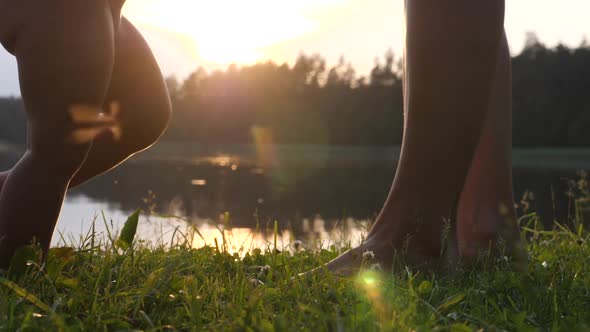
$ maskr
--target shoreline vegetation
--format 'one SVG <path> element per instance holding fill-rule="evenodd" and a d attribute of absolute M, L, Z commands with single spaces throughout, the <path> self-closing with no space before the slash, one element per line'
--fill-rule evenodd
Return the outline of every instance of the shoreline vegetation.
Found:
<path fill-rule="evenodd" d="M 319 54 L 300 54 L 292 65 L 269 62 L 245 66 L 229 65 L 226 70 L 210 71 L 199 68 L 186 77 L 179 79 L 170 76 L 166 82 L 170 93 L 173 109 L 173 118 L 161 141 L 213 144 L 273 143 L 278 144 L 313 144 L 339 146 L 389 146 L 401 144 L 403 128 L 403 111 L 401 57 L 390 51 L 375 60 L 375 67 L 366 75 L 360 75 L 344 57 L 335 65 L 328 65 L 325 58 Z M 532 33 L 527 35 L 524 50 L 512 57 L 513 107 L 513 141 L 515 147 L 590 147 L 590 118 L 588 114 L 588 90 L 590 86 L 590 45 L 583 40 L 578 47 L 557 46 L 548 48 Z M 0 140 L 25 145 L 26 121 L 23 102 L 18 98 L 0 98 Z"/>
<path fill-rule="evenodd" d="M 51 249 L 46 263 L 41 264 L 36 249 L 28 247 L 19 251 L 9 271 L 0 275 L 0 330 L 12 331 L 143 330 L 147 331 L 204 330 L 227 331 L 386 331 L 390 330 L 443 331 L 511 330 L 524 331 L 552 330 L 559 331 L 581 331 L 590 329 L 590 234 L 583 218 L 584 211 L 579 210 L 569 227 L 558 224 L 551 230 L 542 229 L 535 212 L 519 218 L 523 239 L 527 240 L 526 255 L 508 256 L 501 253 L 496 256 L 482 256 L 473 266 L 460 266 L 451 272 L 434 274 L 412 271 L 400 263 L 391 271 L 385 271 L 367 261 L 368 269 L 349 279 L 336 278 L 325 271 L 303 277 L 297 275 L 327 262 L 348 247 L 347 242 L 320 249 L 297 242 L 289 248 L 280 248 L 271 240 L 266 247 L 231 255 L 227 252 L 224 240 L 206 248 L 190 248 L 191 238 L 199 235 L 198 228 L 178 233 L 179 242 L 151 246 L 134 240 L 139 212 L 131 215 L 120 233 L 84 234 L 76 246 Z"/>

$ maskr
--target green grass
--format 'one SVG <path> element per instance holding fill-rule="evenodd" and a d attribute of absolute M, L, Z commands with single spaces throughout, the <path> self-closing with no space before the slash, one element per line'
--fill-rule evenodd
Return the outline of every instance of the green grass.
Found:
<path fill-rule="evenodd" d="M 528 256 L 522 259 L 482 257 L 475 266 L 436 276 L 413 272 L 400 266 L 394 274 L 377 271 L 365 272 L 352 279 L 338 279 L 325 272 L 306 278 L 291 278 L 337 256 L 337 248 L 298 252 L 274 250 L 272 243 L 265 251 L 256 250 L 244 257 L 224 252 L 222 243 L 216 248 L 191 249 L 186 242 L 168 247 L 151 248 L 141 243 L 133 243 L 135 214 L 119 237 L 99 238 L 91 234 L 82 240 L 78 248 L 53 249 L 45 266 L 39 266 L 31 249 L 20 251 L 11 271 L 0 278 L 0 331 L 43 331 L 56 330 L 121 331 L 134 330 L 157 331 L 189 330 L 234 331 L 466 331 L 476 330 L 541 331 L 590 331 L 590 242 L 581 227 L 575 232 L 562 228 L 547 232 L 529 228 L 522 231 L 528 238 Z M 533 214 L 523 220 L 534 220 Z"/>

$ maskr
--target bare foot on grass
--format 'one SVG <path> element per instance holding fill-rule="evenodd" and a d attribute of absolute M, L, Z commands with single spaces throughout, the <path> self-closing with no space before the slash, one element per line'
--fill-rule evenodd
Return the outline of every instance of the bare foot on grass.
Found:
<path fill-rule="evenodd" d="M 325 269 L 338 276 L 348 277 L 366 269 L 381 270 L 387 272 L 393 272 L 396 266 L 405 266 L 424 271 L 434 271 L 454 265 L 458 258 L 454 233 L 449 223 L 440 222 L 439 227 L 431 227 L 425 228 L 423 224 L 416 221 L 407 223 L 406 227 L 402 228 L 400 224 L 384 221 L 385 218 L 379 218 L 370 232 L 366 240 L 358 247 L 349 250 L 319 269 Z"/>

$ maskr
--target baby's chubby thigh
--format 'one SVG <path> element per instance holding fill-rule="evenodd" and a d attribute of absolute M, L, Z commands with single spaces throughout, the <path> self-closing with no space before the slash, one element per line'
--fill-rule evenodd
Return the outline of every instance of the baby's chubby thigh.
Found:
<path fill-rule="evenodd" d="M 90 144 L 86 142 L 82 144 L 74 142 L 69 138 L 76 125 L 72 113 L 76 108 L 99 109 L 104 104 L 114 64 L 114 31 L 111 7 L 106 0 L 19 0 L 25 4 L 16 9 L 27 11 L 25 21 L 17 32 L 14 47 L 14 53 L 17 58 L 21 91 L 29 121 L 30 153 L 48 165 L 48 169 L 52 169 L 66 174 L 75 173 L 85 160 Z M 36 4 L 33 11 L 32 3 Z"/>
<path fill-rule="evenodd" d="M 0 43 L 8 52 L 13 53 L 14 51 L 14 46 L 19 28 L 24 20 L 22 13 L 22 5 L 19 0 L 0 0 Z"/>

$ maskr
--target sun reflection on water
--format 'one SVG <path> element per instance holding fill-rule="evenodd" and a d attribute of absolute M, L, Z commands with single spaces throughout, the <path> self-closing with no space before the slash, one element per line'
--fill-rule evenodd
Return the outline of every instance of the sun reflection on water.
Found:
<path fill-rule="evenodd" d="M 342 223 L 340 227 L 326 228 L 326 221 L 318 217 L 312 221 L 306 219 L 302 220 L 303 228 L 301 234 L 296 234 L 290 229 L 279 230 L 276 234 L 276 249 L 293 251 L 295 246 L 304 243 L 307 249 L 328 248 L 333 245 L 340 246 L 357 246 L 363 241 L 367 232 L 369 221 L 361 222 L 355 222 L 351 219 Z M 219 250 L 225 250 L 231 254 L 238 254 L 243 255 L 255 249 L 275 249 L 275 234 L 273 229 L 255 229 L 243 227 L 227 227 L 223 225 L 207 223 L 203 223 L 194 226 L 197 231 L 192 241 L 192 246 L 197 249 L 206 246 L 216 247 L 220 246 Z M 304 225 L 312 223 L 311 228 Z"/>
<path fill-rule="evenodd" d="M 191 181 L 191 184 L 195 186 L 206 186 L 207 184 L 207 180 L 203 179 L 195 179 Z"/>
<path fill-rule="evenodd" d="M 212 165 L 220 167 L 227 167 L 231 164 L 233 160 L 231 156 L 227 155 L 221 155 L 209 158 L 208 157 L 208 162 Z"/>
<path fill-rule="evenodd" d="M 327 221 L 318 216 L 314 220 L 306 219 L 299 221 L 301 227 L 292 228 L 279 228 L 276 233 L 272 227 L 249 228 L 245 227 L 232 227 L 229 215 L 224 215 L 225 221 L 216 221 L 194 217 L 190 218 L 152 215 L 142 215 L 139 222 L 137 239 L 148 245 L 165 245 L 178 244 L 190 240 L 190 245 L 195 248 L 219 246 L 219 250 L 225 250 L 229 253 L 243 255 L 255 249 L 275 249 L 275 234 L 276 236 L 276 249 L 296 251 L 294 247 L 301 247 L 310 250 L 321 248 L 328 248 L 333 245 L 340 247 L 357 246 L 364 240 L 370 221 L 355 221 L 351 219 L 342 221 Z M 63 212 L 57 227 L 58 231 L 54 237 L 51 245 L 77 245 L 80 236 L 94 230 L 99 236 L 111 233 L 115 234 L 122 229 L 123 224 L 127 218 L 127 214 L 105 204 L 83 197 L 79 197 L 73 200 L 67 200 Z M 88 215 L 89 211 L 96 213 L 94 219 L 90 216 L 81 220 L 79 216 Z M 104 214 L 112 223 L 103 223 L 100 216 Z M 181 212 L 170 210 L 171 215 Z"/>

